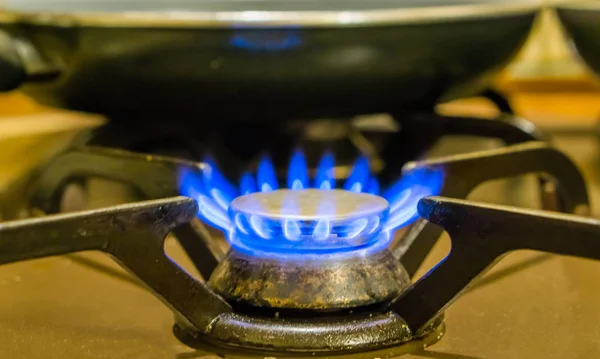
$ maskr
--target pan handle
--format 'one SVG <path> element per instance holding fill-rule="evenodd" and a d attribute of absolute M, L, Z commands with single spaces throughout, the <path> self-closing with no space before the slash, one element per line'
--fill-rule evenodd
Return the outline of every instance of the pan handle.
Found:
<path fill-rule="evenodd" d="M 60 73 L 58 68 L 44 61 L 34 46 L 25 39 L 17 38 L 8 32 L 0 29 L 0 92 L 8 92 L 16 89 L 25 82 L 38 82 L 47 81 L 57 77 Z"/>
<path fill-rule="evenodd" d="M 21 83 L 25 81 L 26 76 L 25 67 L 17 49 L 16 43 L 15 42 L 11 35 L 4 31 L 0 31 L 0 92 L 7 92 L 15 89 L 19 87 Z"/>
<path fill-rule="evenodd" d="M 452 247 L 449 255 L 413 285 L 391 304 L 391 309 L 403 318 L 416 334 L 430 322 L 441 315 L 446 308 L 478 278 L 507 254 L 513 251 L 526 249 L 576 257 L 600 260 L 600 220 L 578 216 L 535 210 L 518 209 L 511 207 L 491 205 L 439 197 L 429 197 L 421 200 L 418 206 L 419 212 L 425 219 L 442 227 L 449 233 L 452 241 Z"/>

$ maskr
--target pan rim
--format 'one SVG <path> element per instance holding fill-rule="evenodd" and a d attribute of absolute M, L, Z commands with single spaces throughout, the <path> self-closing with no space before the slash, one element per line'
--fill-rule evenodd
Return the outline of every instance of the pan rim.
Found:
<path fill-rule="evenodd" d="M 522 0 L 517 3 L 500 1 L 496 3 L 473 4 L 412 8 L 384 9 L 361 11 L 240 11 L 214 12 L 187 12 L 183 11 L 163 12 L 122 12 L 118 13 L 96 12 L 27 12 L 4 10 L 0 11 L 0 23 L 24 24 L 45 26 L 66 27 L 139 28 L 268 28 L 305 27 L 367 27 L 439 23 L 465 20 L 498 18 L 518 15 L 535 14 L 543 8 L 539 0 Z"/>

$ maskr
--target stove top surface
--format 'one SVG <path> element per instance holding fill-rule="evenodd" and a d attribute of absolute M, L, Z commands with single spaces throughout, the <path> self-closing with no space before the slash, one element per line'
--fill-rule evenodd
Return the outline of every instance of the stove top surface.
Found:
<path fill-rule="evenodd" d="M 10 358 L 199 358 L 215 356 L 211 351 L 197 351 L 182 344 L 172 335 L 173 314 L 105 255 L 96 253 L 78 254 L 0 266 L 0 337 L 9 339 L 0 347 L 0 356 Z M 446 311 L 446 333 L 441 341 L 426 350 L 410 354 L 402 358 L 505 358 L 509 357 L 578 358 L 596 357 L 600 352 L 600 308 L 597 304 L 600 299 L 600 264 L 592 261 L 532 252 L 517 252 L 507 257 Z M 475 191 L 470 199 L 527 207 L 537 207 L 536 178 L 531 176 L 487 184 Z M 573 157 L 586 176 L 593 204 L 600 198 L 600 179 L 597 171 L 598 151 L 596 139 L 591 137 L 557 137 L 557 145 Z M 437 150 L 442 153 L 459 152 L 489 146 L 487 141 L 444 140 Z M 449 249 L 449 240 L 445 235 L 432 252 L 418 277 L 443 257 Z M 188 268 L 193 268 L 175 241 L 167 241 L 167 253 Z M 367 358 L 396 357 L 411 348 L 386 349 L 356 356 Z M 239 357 L 273 357 L 268 355 L 239 355 Z M 594 215 L 600 214 L 593 205 Z"/>

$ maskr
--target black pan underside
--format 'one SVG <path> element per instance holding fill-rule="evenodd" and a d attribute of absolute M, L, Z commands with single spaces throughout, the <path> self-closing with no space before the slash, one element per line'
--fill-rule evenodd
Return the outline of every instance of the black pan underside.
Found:
<path fill-rule="evenodd" d="M 537 11 L 532 10 L 514 14 L 482 16 L 452 20 L 367 26 L 300 26 L 253 28 L 218 27 L 213 28 L 63 26 L 23 21 L 10 25 L 10 32 L 30 40 L 46 60 L 61 68 L 61 74 L 55 81 L 29 84 L 22 88 L 42 104 L 111 115 L 182 116 L 194 121 L 241 120 L 279 120 L 302 117 L 342 116 L 433 108 L 434 103 L 476 94 L 488 84 L 492 76 L 510 61 L 528 36 Z M 251 1 L 255 4 L 302 4 L 331 9 L 343 3 L 361 9 L 372 2 L 318 1 Z M 43 0 L 20 0 L 21 10 L 41 10 L 51 7 Z M 239 6 L 246 1 L 197 2 L 179 1 L 185 4 L 209 4 L 216 7 Z M 107 9 L 98 7 L 99 2 L 86 1 L 78 3 L 78 10 Z M 412 1 L 384 1 L 377 1 L 378 6 L 411 5 Z M 54 11 L 72 9 L 64 2 L 52 2 Z M 418 2 L 437 6 L 446 0 Z M 119 2 L 109 1 L 116 6 Z"/>
<path fill-rule="evenodd" d="M 557 9 L 561 21 L 567 31 L 571 36 L 574 44 L 578 52 L 582 58 L 596 73 L 600 74 L 600 1 L 590 1 L 577 6 L 561 7 Z"/>

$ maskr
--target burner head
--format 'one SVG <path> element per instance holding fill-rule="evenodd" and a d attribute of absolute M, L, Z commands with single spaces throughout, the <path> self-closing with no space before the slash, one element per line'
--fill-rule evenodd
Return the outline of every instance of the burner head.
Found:
<path fill-rule="evenodd" d="M 406 272 L 397 259 L 390 254 L 387 248 L 396 230 L 411 224 L 418 219 L 417 202 L 424 197 L 439 194 L 443 184 L 444 174 L 441 168 L 407 168 L 399 180 L 381 191 L 377 178 L 371 173 L 367 157 L 358 157 L 348 177 L 342 183 L 335 175 L 334 159 L 332 153 L 325 153 L 318 163 L 315 173 L 310 172 L 303 151 L 296 151 L 290 161 L 287 177 L 287 189 L 280 190 L 283 184 L 269 158 L 265 157 L 259 162 L 255 175 L 249 172 L 242 175 L 238 187 L 229 181 L 210 160 L 201 165 L 200 171 L 182 170 L 178 178 L 181 194 L 196 199 L 199 206 L 198 216 L 205 223 L 222 231 L 232 246 L 227 258 L 220 263 L 212 274 L 208 284 L 229 301 L 261 307 L 320 310 L 339 310 L 358 307 L 386 301 L 401 293 L 409 283 Z"/>
<path fill-rule="evenodd" d="M 327 190 L 308 189 L 304 190 L 279 190 L 271 192 L 255 193 L 239 197 L 232 202 L 229 208 L 229 215 L 236 228 L 230 234 L 230 242 L 236 250 L 260 257 L 288 257 L 315 254 L 333 254 L 350 252 L 375 245 L 379 241 L 387 241 L 389 236 L 385 234 L 381 235 L 382 224 L 386 222 L 388 214 L 388 202 L 381 197 L 362 193 L 356 193 L 343 190 Z"/>
<path fill-rule="evenodd" d="M 377 196 L 340 190 L 307 190 L 279 190 L 242 196 L 232 202 L 229 211 L 230 217 L 235 226 L 230 235 L 232 249 L 226 259 L 218 265 L 209 282 L 212 288 L 230 301 L 263 307 L 295 309 L 336 310 L 359 307 L 384 301 L 398 296 L 409 284 L 409 277 L 399 261 L 386 249 L 389 243 L 389 232 L 382 229 L 388 215 L 388 204 L 386 200 Z"/>
<path fill-rule="evenodd" d="M 350 174 L 342 184 L 336 178 L 334 160 L 332 153 L 325 153 L 320 160 L 313 178 L 311 177 L 303 152 L 298 150 L 293 156 L 290 162 L 287 179 L 287 187 L 292 190 L 299 191 L 314 189 L 326 191 L 338 188 L 351 192 L 369 194 L 383 197 L 389 204 L 389 215 L 385 214 L 387 220 L 382 229 L 382 233 L 387 232 L 391 236 L 394 231 L 412 224 L 419 217 L 416 209 L 417 203 L 422 197 L 438 195 L 441 191 L 444 178 L 443 169 L 438 167 L 428 168 L 412 168 L 406 167 L 400 179 L 382 190 L 376 177 L 370 173 L 369 161 L 365 156 L 358 157 Z M 233 201 L 241 195 L 247 195 L 259 192 L 268 193 L 278 190 L 282 184 L 276 173 L 274 166 L 267 156 L 259 162 L 256 174 L 244 173 L 240 179 L 239 187 L 230 182 L 220 171 L 213 161 L 209 160 L 201 166 L 200 171 L 183 170 L 179 173 L 178 184 L 182 195 L 195 199 L 199 205 L 198 217 L 206 224 L 220 230 L 228 235 L 236 231 L 235 215 L 232 221 L 228 212 Z M 288 221 L 287 231 L 291 238 L 295 238 L 295 223 Z M 332 209 L 326 208 L 327 204 L 323 204 L 323 208 L 318 210 L 332 214 Z M 261 208 L 261 216 L 268 215 L 270 211 Z M 281 200 L 280 207 L 288 205 Z M 245 212 L 243 205 L 240 211 Z M 262 223 L 261 219 L 253 219 Z M 326 229 L 322 223 L 320 228 Z M 247 227 L 245 223 L 240 228 Z"/>

